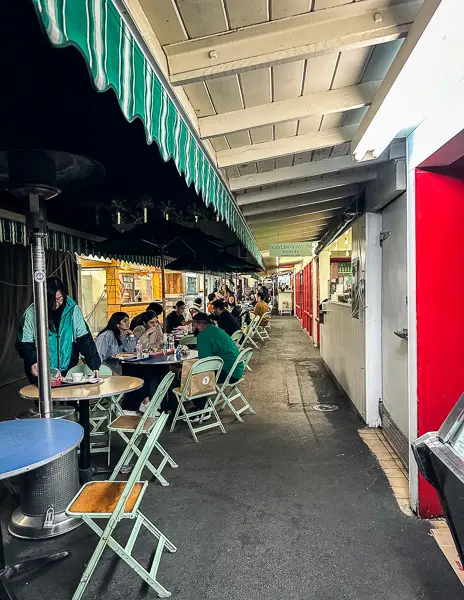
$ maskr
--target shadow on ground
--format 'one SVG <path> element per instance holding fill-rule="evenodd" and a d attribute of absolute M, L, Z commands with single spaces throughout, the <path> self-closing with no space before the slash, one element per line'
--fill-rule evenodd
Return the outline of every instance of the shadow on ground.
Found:
<path fill-rule="evenodd" d="M 205 432 L 196 445 L 183 429 L 163 435 L 163 444 L 179 464 L 178 470 L 164 470 L 171 486 L 164 488 L 151 481 L 141 508 L 178 547 L 177 554 L 163 556 L 158 577 L 175 598 L 194 600 L 260 600 L 267 597 L 282 600 L 459 600 L 464 590 L 428 532 L 429 524 L 401 514 L 382 471 L 356 431 L 363 425 L 323 370 L 319 356 L 294 318 L 273 319 L 272 339 L 255 354 L 244 390 L 258 414 L 245 417 L 245 424 L 234 423 L 229 413 L 223 414 L 227 433 Z M 29 573 L 18 578 L 14 584 L 22 600 L 71 598 L 86 563 L 98 538 L 85 526 L 49 542 L 33 543 L 7 538 L 6 552 L 10 560 L 68 548 L 73 554 L 68 560 L 41 573 Z M 110 551 L 105 552 L 84 598 L 133 599 L 157 597 Z M 155 548 L 147 532 L 142 534 L 135 555 L 147 566 Z M 311 410 L 317 402 L 337 403 L 340 410 L 327 414 Z M 124 522 L 119 535 L 123 540 L 129 526 Z M 4 506 L 3 519 L 8 519 L 12 506 Z"/>

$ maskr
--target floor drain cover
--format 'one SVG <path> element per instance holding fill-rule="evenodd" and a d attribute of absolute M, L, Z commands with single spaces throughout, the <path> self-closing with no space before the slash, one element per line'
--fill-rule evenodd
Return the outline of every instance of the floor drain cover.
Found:
<path fill-rule="evenodd" d="M 325 412 L 332 412 L 338 410 L 338 405 L 334 404 L 320 404 L 313 406 L 314 411 Z"/>

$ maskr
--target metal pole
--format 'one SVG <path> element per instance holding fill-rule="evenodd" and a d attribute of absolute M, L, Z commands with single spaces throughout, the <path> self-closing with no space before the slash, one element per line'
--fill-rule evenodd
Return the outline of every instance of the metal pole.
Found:
<path fill-rule="evenodd" d="M 206 290 L 206 270 L 204 267 L 203 272 L 203 311 L 205 314 L 207 310 L 206 297 L 207 297 Z"/>
<path fill-rule="evenodd" d="M 166 300 L 165 295 L 166 297 L 165 290 L 165 262 L 164 251 L 165 250 L 161 249 L 161 289 L 162 295 L 163 317 L 163 330 L 166 334 Z"/>
<path fill-rule="evenodd" d="M 48 313 L 46 283 L 46 267 L 44 242 L 47 235 L 47 231 L 35 229 L 31 234 L 31 255 L 34 301 L 38 374 L 39 402 L 39 410 L 41 418 L 52 418 L 52 403 L 50 369 L 49 346 Z M 38 194 L 30 193 L 29 197 L 31 213 L 40 213 L 40 205 L 44 200 L 39 198 Z"/>

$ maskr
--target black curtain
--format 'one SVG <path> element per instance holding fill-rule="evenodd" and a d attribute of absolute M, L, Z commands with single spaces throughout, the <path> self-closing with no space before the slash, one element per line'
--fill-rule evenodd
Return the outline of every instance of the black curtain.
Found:
<path fill-rule="evenodd" d="M 4 243 L 0 243 L 0 330 L 2 334 L 2 343 L 0 347 L 0 387 L 12 383 L 25 377 L 23 363 L 15 349 L 16 334 L 20 318 L 25 309 L 32 303 L 33 297 L 30 248 L 19 245 Z M 66 286 L 71 297 L 77 300 L 78 288 L 78 267 L 73 253 L 49 250 L 46 253 L 46 260 L 47 276 L 54 275 L 62 279 Z"/>

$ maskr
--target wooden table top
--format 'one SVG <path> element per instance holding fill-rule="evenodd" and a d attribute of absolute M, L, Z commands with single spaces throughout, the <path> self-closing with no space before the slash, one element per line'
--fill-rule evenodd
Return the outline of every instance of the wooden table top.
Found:
<path fill-rule="evenodd" d="M 52 399 L 57 401 L 76 400 L 89 400 L 118 395 L 122 393 L 128 393 L 136 390 L 142 387 L 144 382 L 140 378 L 128 376 L 110 376 L 108 377 L 103 377 L 103 381 L 95 384 L 67 385 L 56 387 L 52 387 Z M 28 385 L 20 390 L 20 394 L 23 398 L 32 399 L 39 399 L 39 393 L 37 385 Z"/>

